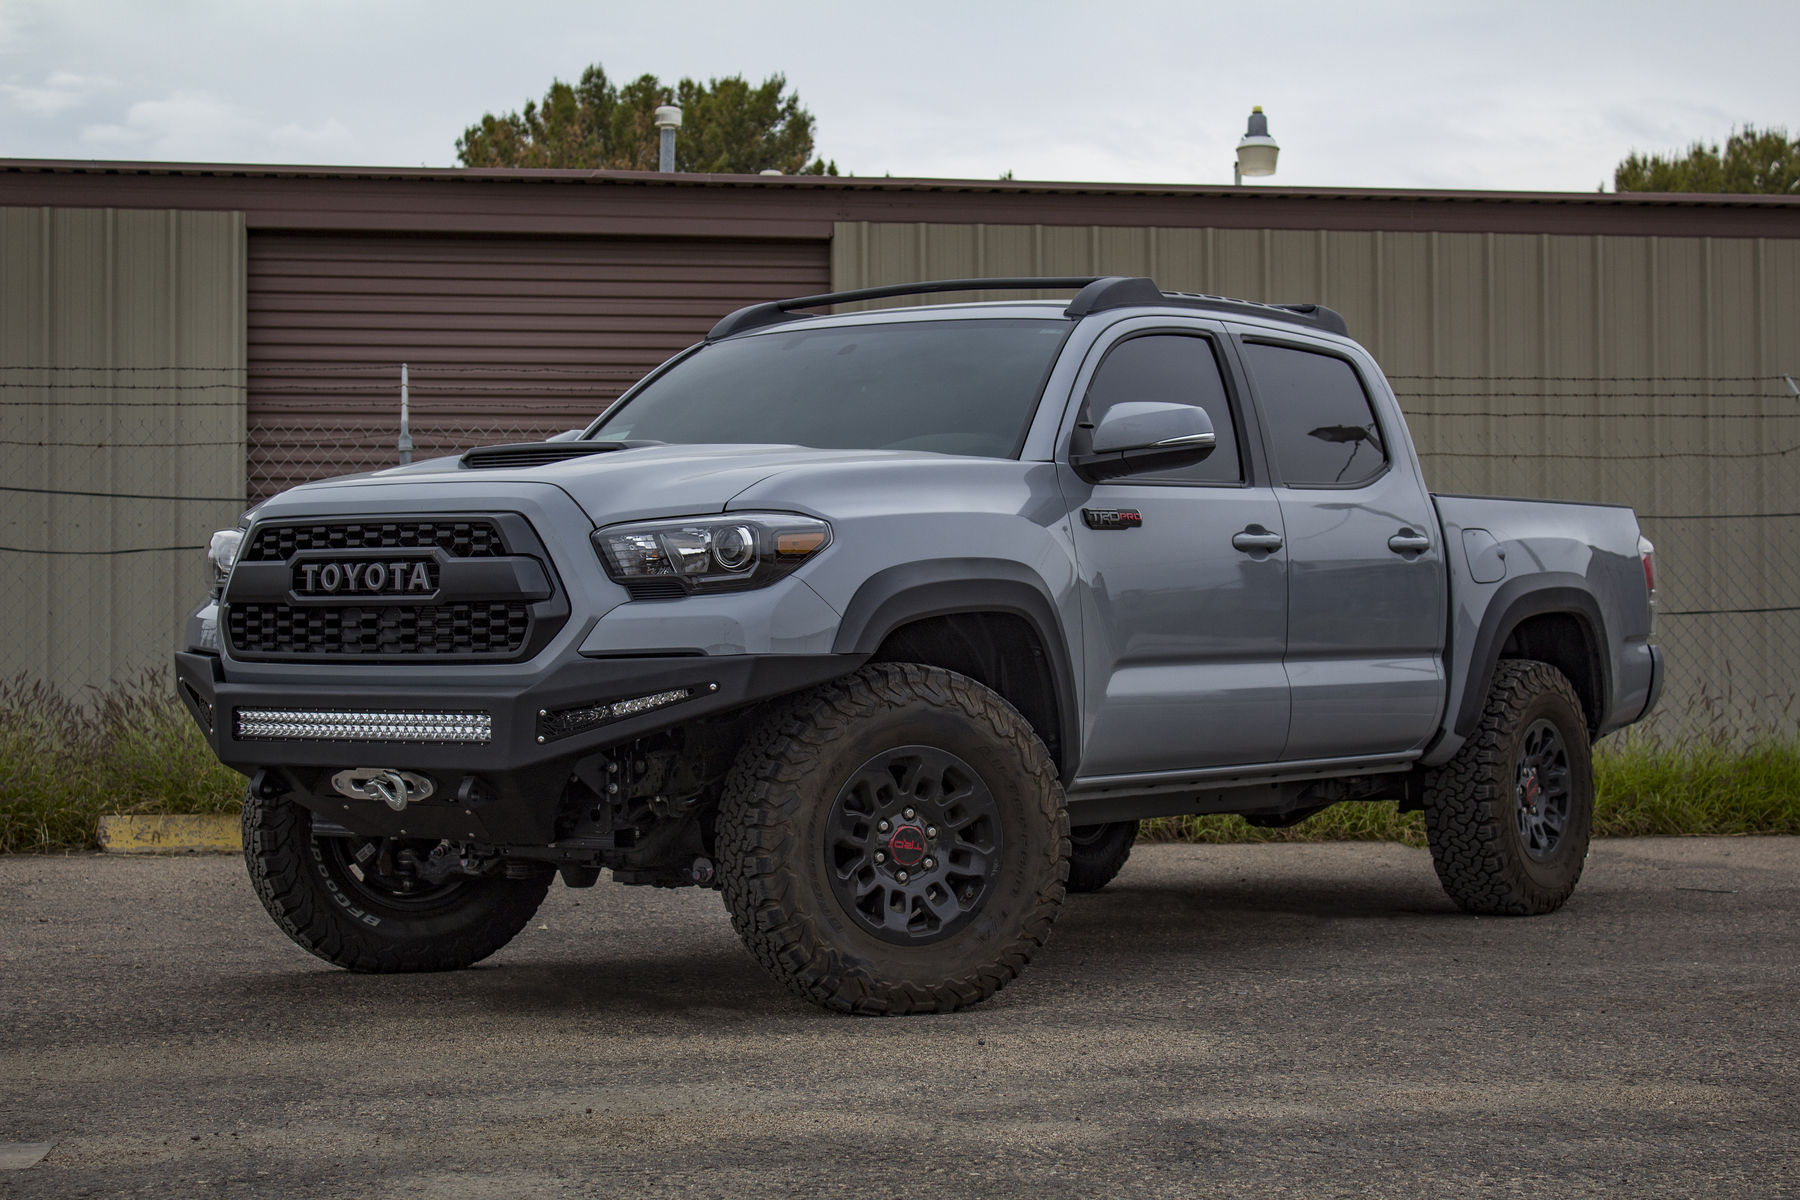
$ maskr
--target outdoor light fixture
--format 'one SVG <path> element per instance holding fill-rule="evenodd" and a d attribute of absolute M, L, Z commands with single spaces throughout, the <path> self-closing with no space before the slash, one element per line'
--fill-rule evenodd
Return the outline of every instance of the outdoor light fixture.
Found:
<path fill-rule="evenodd" d="M 1246 135 L 1238 142 L 1234 173 L 1234 184 L 1241 185 L 1244 176 L 1267 176 L 1275 174 L 1279 145 L 1269 134 L 1267 120 L 1261 106 L 1254 106 L 1248 121 Z"/>
<path fill-rule="evenodd" d="M 492 742 L 493 722 L 490 712 L 362 711 L 245 708 L 236 710 L 236 735 L 239 740 L 310 740 L 485 744 Z"/>

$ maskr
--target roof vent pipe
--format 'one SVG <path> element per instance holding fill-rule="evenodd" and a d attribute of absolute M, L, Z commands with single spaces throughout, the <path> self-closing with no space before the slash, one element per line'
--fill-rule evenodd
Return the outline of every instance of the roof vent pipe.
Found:
<path fill-rule="evenodd" d="M 676 130 L 680 128 L 682 123 L 682 111 L 679 106 L 665 105 L 655 108 L 653 121 L 660 133 L 659 172 L 672 174 L 675 170 L 675 146 Z"/>

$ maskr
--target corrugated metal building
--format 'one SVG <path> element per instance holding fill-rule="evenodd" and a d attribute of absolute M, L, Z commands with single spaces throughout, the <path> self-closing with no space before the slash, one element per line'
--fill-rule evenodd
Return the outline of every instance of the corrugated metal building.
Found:
<path fill-rule="evenodd" d="M 1169 288 L 1333 305 L 1385 365 L 1408 410 L 1435 489 L 1630 502 L 1660 546 L 1666 578 L 1663 634 L 1677 663 L 1668 710 L 1792 728 L 1800 592 L 1800 404 L 1782 378 L 1800 371 L 1800 201 L 1783 198 L 1154 187 L 563 172 L 345 170 L 0 162 L 0 463 L 7 510 L 0 597 L 22 619 L 12 639 L 0 637 L 0 676 L 23 671 L 67 684 L 101 683 L 162 662 L 202 567 L 195 546 L 234 504 L 307 478 L 394 461 L 401 362 L 407 365 L 419 454 L 550 432 L 579 422 L 729 309 L 758 299 L 920 278 L 1036 274 L 1147 273 Z"/>

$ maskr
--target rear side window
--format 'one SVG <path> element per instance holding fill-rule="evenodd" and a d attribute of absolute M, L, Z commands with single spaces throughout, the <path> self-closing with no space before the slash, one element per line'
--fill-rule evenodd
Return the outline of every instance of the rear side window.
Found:
<path fill-rule="evenodd" d="M 1180 334 L 1147 334 L 1126 339 L 1109 351 L 1094 376 L 1087 393 L 1082 421 L 1096 423 L 1113 404 L 1130 401 L 1154 401 L 1195 404 L 1206 411 L 1216 435 L 1216 449 L 1200 463 L 1171 471 L 1130 477 L 1131 482 L 1237 483 L 1243 479 L 1235 423 L 1212 341 L 1200 336 Z"/>
<path fill-rule="evenodd" d="M 1284 482 L 1291 486 L 1355 487 L 1367 482 L 1383 471 L 1388 458 L 1370 401 L 1353 367 L 1340 357 L 1281 346 L 1246 342 L 1242 345 L 1272 445 L 1276 469 Z"/>

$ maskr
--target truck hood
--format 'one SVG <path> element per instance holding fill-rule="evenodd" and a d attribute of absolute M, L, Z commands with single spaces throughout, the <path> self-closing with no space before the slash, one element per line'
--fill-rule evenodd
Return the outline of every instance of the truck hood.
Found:
<path fill-rule="evenodd" d="M 391 490 L 395 485 L 418 486 L 422 499 L 436 499 L 440 488 L 477 492 L 490 485 L 518 483 L 551 484 L 571 496 L 597 525 L 654 517 L 696 515 L 723 511 L 733 498 L 762 481 L 798 468 L 829 466 L 853 470 L 878 464 L 943 463 L 956 457 L 930 452 L 821 449 L 788 445 L 673 445 L 621 449 L 538 466 L 495 469 L 465 469 L 456 456 L 302 485 L 282 496 L 283 507 L 315 497 L 342 500 L 346 489 L 378 485 Z"/>

